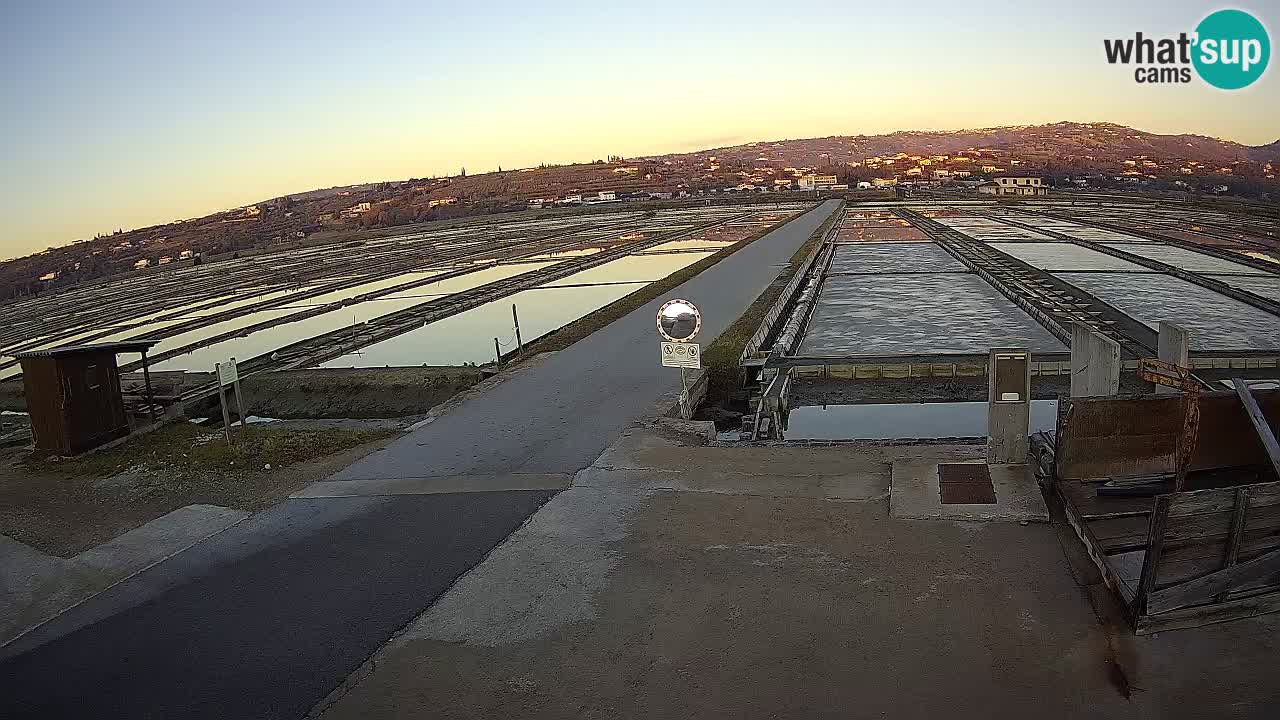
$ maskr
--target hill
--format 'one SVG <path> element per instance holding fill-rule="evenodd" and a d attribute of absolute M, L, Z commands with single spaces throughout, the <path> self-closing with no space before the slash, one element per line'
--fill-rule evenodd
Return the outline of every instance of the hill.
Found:
<path fill-rule="evenodd" d="M 353 231 L 570 203 L 578 196 L 610 191 L 620 200 L 725 191 L 749 192 L 794 188 L 799 177 L 809 173 L 835 175 L 842 184 L 866 180 L 987 179 L 1000 173 L 1033 172 L 1058 180 L 1084 177 L 1090 185 L 1148 187 L 1196 192 L 1228 192 L 1267 200 L 1280 194 L 1275 165 L 1280 165 L 1280 142 L 1256 147 L 1195 134 L 1161 135 L 1111 123 L 1063 123 L 945 131 L 901 131 L 880 135 L 859 135 L 756 142 L 693 152 L 626 159 L 619 156 L 586 164 L 546 166 L 443 178 L 423 178 L 305 191 L 200 218 L 105 235 L 0 264 L 0 300 L 47 291 L 134 269 L 298 242 L 338 238 Z"/>

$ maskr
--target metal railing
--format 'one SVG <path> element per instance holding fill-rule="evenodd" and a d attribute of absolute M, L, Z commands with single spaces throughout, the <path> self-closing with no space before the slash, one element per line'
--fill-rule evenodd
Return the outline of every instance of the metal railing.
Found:
<path fill-rule="evenodd" d="M 821 241 L 808 255 L 765 315 L 760 326 L 744 347 L 739 360 L 739 366 L 755 355 L 773 333 L 780 318 L 787 309 L 802 283 L 806 281 L 817 259 L 840 226 L 846 212 L 842 210 L 837 219 L 831 226 Z"/>

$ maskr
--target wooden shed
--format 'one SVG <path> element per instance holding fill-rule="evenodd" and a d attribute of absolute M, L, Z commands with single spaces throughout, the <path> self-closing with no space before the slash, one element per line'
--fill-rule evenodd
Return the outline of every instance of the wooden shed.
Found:
<path fill-rule="evenodd" d="M 157 341 L 141 340 L 87 345 L 75 345 L 18 353 L 22 367 L 27 405 L 36 448 L 62 455 L 77 455 L 130 433 L 130 424 L 123 400 L 116 356 L 120 353 L 142 353 L 149 396 L 150 390 L 149 376 L 145 361 L 147 352 Z"/>

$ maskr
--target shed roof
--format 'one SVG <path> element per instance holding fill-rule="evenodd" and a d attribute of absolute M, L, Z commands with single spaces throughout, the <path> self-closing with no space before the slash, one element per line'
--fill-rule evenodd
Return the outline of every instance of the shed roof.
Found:
<path fill-rule="evenodd" d="M 58 357 L 76 354 L 109 352 L 116 353 L 142 352 L 148 350 L 159 342 L 159 340 L 131 340 L 117 342 L 93 344 L 70 345 L 15 353 L 13 356 L 19 359 L 31 357 Z"/>

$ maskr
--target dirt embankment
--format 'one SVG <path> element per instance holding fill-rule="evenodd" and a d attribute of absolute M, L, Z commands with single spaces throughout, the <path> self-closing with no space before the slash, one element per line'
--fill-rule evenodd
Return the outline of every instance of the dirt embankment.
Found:
<path fill-rule="evenodd" d="M 789 401 L 792 407 L 819 405 L 834 405 L 880 403 L 958 402 L 980 402 L 988 400 L 988 379 L 985 375 L 976 377 L 936 378 L 911 378 L 875 380 L 869 379 L 852 380 L 833 378 L 798 378 L 792 385 Z M 1055 400 L 1061 395 L 1070 393 L 1070 376 L 1037 376 L 1032 378 L 1032 398 L 1038 400 Z M 1132 376 L 1121 374 L 1121 393 L 1138 394 L 1151 392 L 1152 386 Z"/>
<path fill-rule="evenodd" d="M 432 408 L 482 381 L 489 374 L 479 367 L 411 367 L 355 369 L 315 369 L 274 372 L 248 376 L 241 382 L 247 415 L 291 419 L 340 418 L 393 418 L 424 414 Z M 153 373 L 153 386 L 158 397 L 171 396 L 210 381 L 210 374 L 182 373 Z M 0 383 L 0 410 L 26 411 L 22 381 Z M 220 412 L 215 397 L 186 409 L 188 416 L 215 416 Z"/>
<path fill-rule="evenodd" d="M 150 433 L 135 436 L 119 446 L 74 458 L 53 458 L 25 448 L 0 449 L 0 534 L 58 556 L 70 557 L 174 510 L 192 504 L 214 504 L 253 512 L 269 506 L 308 484 L 326 477 L 399 436 L 394 429 L 277 429 L 274 424 L 235 429 L 235 444 L 228 446 L 220 429 L 202 428 L 181 420 Z"/>
<path fill-rule="evenodd" d="M 242 382 L 246 413 L 259 416 L 281 418 L 390 418 L 424 414 L 432 408 L 482 381 L 486 376 L 478 367 L 406 367 L 396 368 L 296 370 L 250 376 Z"/>

